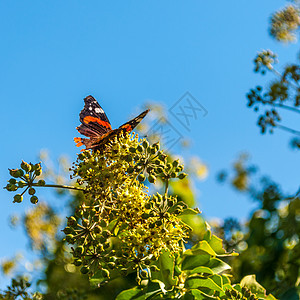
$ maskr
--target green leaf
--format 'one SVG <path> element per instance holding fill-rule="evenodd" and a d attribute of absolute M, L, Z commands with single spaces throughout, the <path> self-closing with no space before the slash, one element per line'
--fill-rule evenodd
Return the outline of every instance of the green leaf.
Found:
<path fill-rule="evenodd" d="M 215 273 L 213 274 L 218 274 L 226 270 L 232 269 L 231 268 L 228 264 L 217 258 L 211 258 L 207 266 L 208 267 Z"/>
<path fill-rule="evenodd" d="M 247 275 L 249 276 L 245 276 L 241 281 L 240 284 L 242 287 L 244 286 L 250 289 L 252 293 L 256 294 L 259 296 L 266 297 L 265 288 L 259 284 L 256 280 L 256 276 L 254 275 Z"/>
<path fill-rule="evenodd" d="M 116 300 L 122 300 L 137 299 L 135 300 L 141 299 L 141 300 L 146 298 L 143 292 L 138 287 L 134 287 L 134 288 L 123 291 L 119 294 L 117 295 Z"/>
<path fill-rule="evenodd" d="M 201 273 L 213 275 L 213 271 L 210 268 L 202 266 L 198 266 L 200 267 L 197 267 L 190 271 L 189 274 L 192 274 Z"/>
<path fill-rule="evenodd" d="M 184 295 L 183 300 L 198 300 L 207 299 L 202 293 L 200 290 L 195 289 L 191 289 L 189 292 Z"/>
<path fill-rule="evenodd" d="M 226 274 L 223 274 L 221 275 L 223 279 L 223 285 L 227 285 L 226 284 L 230 285 L 231 284 L 230 280 Z"/>
<path fill-rule="evenodd" d="M 186 256 L 183 261 L 182 264 L 182 270 L 192 270 L 198 267 L 203 266 L 204 266 L 209 263 L 211 257 L 210 256 L 210 255 L 203 253 L 205 254 L 200 255 Z"/>
<path fill-rule="evenodd" d="M 218 291 L 220 292 L 223 291 L 221 287 L 214 282 L 211 278 L 195 277 L 191 277 L 187 279 L 185 283 L 185 287 L 190 289 L 207 288 L 211 290 Z"/>
<path fill-rule="evenodd" d="M 210 230 L 207 230 L 204 235 L 203 239 L 207 241 L 208 242 L 210 242 L 211 238 L 212 235 Z"/>
<path fill-rule="evenodd" d="M 201 252 L 205 252 L 211 255 L 212 256 L 216 256 L 216 254 L 214 250 L 212 248 L 207 241 L 203 240 L 204 241 L 201 241 L 195 245 L 190 249 L 186 250 L 184 253 L 184 255 L 197 255 L 203 253 Z"/>
<path fill-rule="evenodd" d="M 164 286 L 164 283 L 157 280 L 156 280 L 149 282 L 149 284 L 143 290 L 139 287 L 134 287 L 134 288 L 123 291 L 116 297 L 116 300 L 130 300 L 128 299 L 141 300 L 150 299 L 154 296 L 160 293 L 163 293 L 162 289 L 160 288 Z"/>
<path fill-rule="evenodd" d="M 226 252 L 223 247 L 223 244 L 222 239 L 221 239 L 214 235 L 212 235 L 211 237 L 211 241 L 210 239 L 209 244 L 212 248 L 217 254 L 225 254 Z"/>
<path fill-rule="evenodd" d="M 177 284 L 178 279 L 176 276 L 174 279 L 174 270 L 175 260 L 174 256 L 171 255 L 169 251 L 163 250 L 161 254 L 155 264 L 160 270 L 160 271 L 152 273 L 152 279 L 157 279 L 164 283 L 166 287 L 167 290 L 171 288 L 173 286 Z"/>
<path fill-rule="evenodd" d="M 199 214 L 199 212 L 195 210 L 190 208 L 185 208 L 187 209 L 184 209 L 180 215 L 180 216 L 187 215 L 195 215 Z"/>
<path fill-rule="evenodd" d="M 223 281 L 222 276 L 218 275 L 213 275 L 208 278 L 212 279 L 222 290 L 223 288 Z"/>
<path fill-rule="evenodd" d="M 109 270 L 109 278 L 107 278 L 103 277 L 102 272 L 103 271 L 100 271 L 96 272 L 94 276 L 93 276 L 89 279 L 90 285 L 94 287 L 98 287 L 99 285 L 105 281 L 109 280 L 110 281 L 118 277 L 120 277 L 120 272 L 116 269 L 114 270 Z M 131 269 L 129 269 L 128 272 L 128 274 L 135 272 Z"/>

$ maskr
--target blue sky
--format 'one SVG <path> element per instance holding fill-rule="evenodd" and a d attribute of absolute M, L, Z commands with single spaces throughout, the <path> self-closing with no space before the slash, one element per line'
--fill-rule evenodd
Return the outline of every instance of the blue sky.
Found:
<path fill-rule="evenodd" d="M 77 135 L 76 126 L 80 124 L 78 115 L 83 106 L 83 98 L 91 94 L 99 101 L 109 117 L 113 127 L 117 127 L 140 110 L 145 101 L 161 102 L 168 109 L 188 90 L 208 111 L 207 116 L 194 123 L 190 133 L 178 125 L 181 134 L 193 142 L 187 155 L 198 155 L 209 168 L 208 179 L 197 184 L 199 206 L 208 218 L 235 216 L 245 220 L 255 205 L 250 200 L 234 192 L 230 187 L 218 184 L 216 180 L 217 172 L 230 166 L 239 153 L 247 151 L 251 156 L 251 161 L 259 166 L 261 174 L 270 174 L 274 180 L 280 182 L 285 191 L 295 193 L 299 185 L 299 154 L 288 147 L 289 135 L 276 131 L 274 135 L 261 136 L 256 125 L 257 115 L 246 107 L 245 94 L 250 88 L 267 80 L 253 73 L 253 59 L 259 50 L 269 48 L 278 53 L 281 64 L 295 60 L 298 49 L 296 44 L 286 46 L 275 42 L 268 35 L 267 29 L 271 13 L 286 4 L 286 1 L 231 0 L 227 1 L 178 1 L 174 0 L 156 1 L 56 1 L 0 1 L 1 33 L 2 46 L 0 50 L 1 113 L 0 185 L 4 186 L 8 177 L 7 168 L 17 167 L 21 160 L 35 161 L 40 149 L 48 149 L 53 159 L 64 153 L 74 160 L 78 152 L 72 138 Z M 19 248 L 24 248 L 27 243 L 20 230 L 14 231 L 8 227 L 8 216 L 14 212 L 22 212 L 30 207 L 29 200 L 19 205 L 11 203 L 12 195 L 0 189 L 2 204 L 0 215 L 0 225 L 4 234 L 2 238 L 7 247 L 1 247 L 0 256 L 10 256 Z"/>

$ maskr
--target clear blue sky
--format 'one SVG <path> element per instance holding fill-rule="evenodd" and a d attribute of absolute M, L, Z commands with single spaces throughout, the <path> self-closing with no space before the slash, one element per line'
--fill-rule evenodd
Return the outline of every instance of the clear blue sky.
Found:
<path fill-rule="evenodd" d="M 227 186 L 218 185 L 215 174 L 221 169 L 228 168 L 239 153 L 246 151 L 251 154 L 252 162 L 258 165 L 262 174 L 270 174 L 273 179 L 281 183 L 285 191 L 292 193 L 299 188 L 299 153 L 290 150 L 287 145 L 289 138 L 285 133 L 277 132 L 272 136 L 261 136 L 256 125 L 257 115 L 246 107 L 245 95 L 249 88 L 263 82 L 263 78 L 253 73 L 253 59 L 258 50 L 269 48 L 277 52 L 282 63 L 295 60 L 298 45 L 283 46 L 270 39 L 267 31 L 270 14 L 288 2 L 282 0 L 264 1 L 253 0 L 207 1 L 192 0 L 188 1 L 165 0 L 161 1 L 73 1 L 0 1 L 1 38 L 0 59 L 1 65 L 0 82 L 1 114 L 0 185 L 4 186 L 8 177 L 7 168 L 17 167 L 21 159 L 34 162 L 41 148 L 48 149 L 53 159 L 65 153 L 74 161 L 77 151 L 72 138 L 78 134 L 75 128 L 79 123 L 78 115 L 83 105 L 83 98 L 91 93 L 97 98 L 109 117 L 113 127 L 117 127 L 138 111 L 145 101 L 150 100 L 163 103 L 168 109 L 187 91 L 191 92 L 208 111 L 208 116 L 194 123 L 191 133 L 179 128 L 183 135 L 192 140 L 191 155 L 197 155 L 209 166 L 209 176 L 205 181 L 197 183 L 199 206 L 208 218 L 235 216 L 245 220 L 255 205 Z M 20 230 L 14 231 L 8 227 L 8 216 L 15 211 L 21 212 L 30 207 L 29 200 L 20 205 L 12 204 L 12 194 L 0 189 L 1 204 L 0 221 L 3 243 L 7 246 L 0 249 L 0 257 L 13 255 L 18 248 L 24 248 L 27 243 Z"/>

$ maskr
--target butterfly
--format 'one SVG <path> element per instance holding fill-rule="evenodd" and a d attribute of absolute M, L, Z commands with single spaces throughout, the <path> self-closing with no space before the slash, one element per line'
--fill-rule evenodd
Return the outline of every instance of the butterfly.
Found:
<path fill-rule="evenodd" d="M 146 110 L 136 117 L 122 125 L 118 128 L 113 130 L 109 121 L 104 111 L 97 101 L 90 95 L 83 99 L 85 103 L 84 107 L 80 113 L 80 119 L 81 125 L 76 128 L 79 132 L 89 138 L 85 138 L 75 137 L 74 140 L 77 147 L 84 145 L 86 149 L 99 150 L 103 150 L 112 139 L 117 136 L 121 133 L 130 132 L 136 127 L 147 114 L 150 109 Z"/>

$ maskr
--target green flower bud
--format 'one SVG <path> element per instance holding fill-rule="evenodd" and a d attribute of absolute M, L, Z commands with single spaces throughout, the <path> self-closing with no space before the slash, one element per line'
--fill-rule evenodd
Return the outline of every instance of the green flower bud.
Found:
<path fill-rule="evenodd" d="M 152 208 L 152 204 L 148 202 L 148 203 L 145 204 L 145 208 L 147 209 L 151 209 Z"/>
<path fill-rule="evenodd" d="M 172 177 L 170 178 L 176 178 L 177 177 L 177 173 L 175 172 L 171 172 L 170 176 Z"/>
<path fill-rule="evenodd" d="M 159 165 L 161 164 L 161 160 L 157 159 L 155 161 L 154 159 L 154 164 Z"/>
<path fill-rule="evenodd" d="M 14 197 L 14 201 L 12 202 L 17 203 L 21 203 L 23 200 L 23 196 L 19 194 L 16 194 Z"/>
<path fill-rule="evenodd" d="M 129 174 L 133 173 L 135 169 L 133 167 L 129 167 L 127 170 L 127 171 Z"/>
<path fill-rule="evenodd" d="M 102 228 L 98 225 L 94 227 L 94 230 L 95 234 L 100 234 L 102 232 Z"/>
<path fill-rule="evenodd" d="M 139 152 L 143 152 L 143 147 L 140 145 L 137 146 L 137 151 Z"/>
<path fill-rule="evenodd" d="M 145 149 L 147 149 L 149 146 L 149 142 L 146 140 L 144 140 L 142 144 Z"/>
<path fill-rule="evenodd" d="M 145 181 L 145 175 L 144 174 L 141 174 L 138 176 L 138 180 L 141 182 Z"/>
<path fill-rule="evenodd" d="M 180 172 L 184 169 L 183 165 L 179 165 L 175 170 L 176 172 Z"/>
<path fill-rule="evenodd" d="M 87 266 L 83 266 L 82 268 L 81 266 L 80 272 L 83 274 L 87 274 L 89 271 L 89 267 Z"/>
<path fill-rule="evenodd" d="M 38 169 L 40 170 L 36 170 L 35 173 L 36 176 L 40 176 L 42 173 L 42 169 Z"/>
<path fill-rule="evenodd" d="M 45 185 L 45 181 L 41 179 L 42 180 L 38 180 L 37 184 L 40 186 L 44 186 Z"/>
<path fill-rule="evenodd" d="M 163 224 L 162 220 L 157 220 L 155 223 L 156 226 L 161 226 Z"/>
<path fill-rule="evenodd" d="M 18 188 L 18 186 L 13 184 L 8 184 L 6 187 L 7 190 L 10 191 L 16 191 Z"/>
<path fill-rule="evenodd" d="M 142 219 L 146 220 L 147 219 L 149 218 L 149 214 L 145 213 L 142 214 Z"/>
<path fill-rule="evenodd" d="M 38 197 L 36 196 L 32 196 L 30 199 L 31 203 L 33 204 L 37 204 L 38 202 Z"/>
<path fill-rule="evenodd" d="M 15 180 L 17 179 L 11 178 L 8 182 L 11 184 L 16 184 L 17 181 Z"/>
<path fill-rule="evenodd" d="M 31 187 L 30 189 L 29 187 L 29 192 L 28 190 L 29 195 L 33 195 L 37 192 L 36 191 L 35 189 Z"/>
<path fill-rule="evenodd" d="M 136 148 L 132 147 L 130 147 L 129 150 L 129 152 L 134 153 L 136 152 Z"/>
<path fill-rule="evenodd" d="M 38 163 L 34 165 L 33 168 L 35 171 L 40 170 L 41 170 L 41 163 Z"/>
<path fill-rule="evenodd" d="M 73 234 L 69 234 L 65 236 L 67 237 L 65 238 L 68 243 L 73 244 L 75 242 L 75 238 L 74 238 Z"/>
<path fill-rule="evenodd" d="M 11 176 L 16 178 L 20 176 L 18 176 L 19 172 L 18 174 L 18 169 L 8 169 L 9 171 L 9 173 Z"/>
<path fill-rule="evenodd" d="M 132 157 L 131 155 L 126 155 L 124 160 L 127 162 L 131 162 L 133 158 Z"/>
<path fill-rule="evenodd" d="M 172 165 L 171 163 L 167 163 L 166 167 L 167 171 L 171 170 L 173 166 Z"/>
<path fill-rule="evenodd" d="M 178 177 L 179 179 L 183 179 L 188 175 L 185 173 L 180 173 Z"/>
<path fill-rule="evenodd" d="M 28 173 L 29 172 L 31 171 L 31 165 L 27 163 L 22 160 L 21 167 L 24 171 Z"/>
<path fill-rule="evenodd" d="M 231 295 L 234 297 L 238 296 L 237 295 L 237 291 L 233 289 L 231 292 Z"/>
<path fill-rule="evenodd" d="M 161 143 L 157 142 L 152 145 L 155 149 L 157 152 L 160 148 L 160 144 Z"/>
<path fill-rule="evenodd" d="M 80 266 L 82 264 L 82 260 L 81 259 L 77 259 L 73 261 L 73 264 L 76 266 Z"/>
<path fill-rule="evenodd" d="M 171 207 L 174 205 L 174 201 L 171 199 L 169 200 L 168 201 L 168 206 Z"/>
<path fill-rule="evenodd" d="M 84 247 L 81 245 L 77 247 L 74 251 L 74 255 L 75 257 L 79 257 L 83 255 L 84 251 Z"/>
<path fill-rule="evenodd" d="M 100 222 L 100 226 L 103 228 L 108 226 L 108 224 L 106 220 L 102 219 Z"/>
<path fill-rule="evenodd" d="M 162 161 L 164 161 L 167 157 L 168 156 L 162 153 L 159 154 L 159 159 Z"/>
<path fill-rule="evenodd" d="M 18 182 L 18 187 L 21 188 L 25 187 L 26 185 L 27 187 L 27 183 L 25 181 L 21 180 Z"/>
<path fill-rule="evenodd" d="M 150 183 L 155 183 L 156 179 L 157 178 L 153 175 L 149 175 L 148 180 Z"/>
<path fill-rule="evenodd" d="M 156 169 L 156 173 L 159 174 L 163 173 L 164 171 L 163 167 L 159 167 Z"/>
<path fill-rule="evenodd" d="M 155 227 L 155 223 L 150 223 L 149 226 L 150 229 L 153 229 Z"/>
<path fill-rule="evenodd" d="M 150 153 L 153 154 L 155 154 L 157 152 L 156 148 L 152 146 L 150 149 Z"/>
<path fill-rule="evenodd" d="M 77 224 L 77 221 L 75 217 L 73 216 L 72 216 L 68 218 L 67 225 L 71 227 L 72 227 Z"/>
<path fill-rule="evenodd" d="M 63 231 L 65 234 L 73 234 L 74 233 L 74 229 L 70 227 L 68 227 L 68 226 L 64 228 Z"/>
<path fill-rule="evenodd" d="M 148 166 L 146 169 L 147 173 L 149 174 L 153 171 L 153 167 Z"/>
<path fill-rule="evenodd" d="M 175 160 L 172 162 L 173 167 L 176 167 L 174 168 L 178 167 L 179 163 L 179 159 Z"/>

